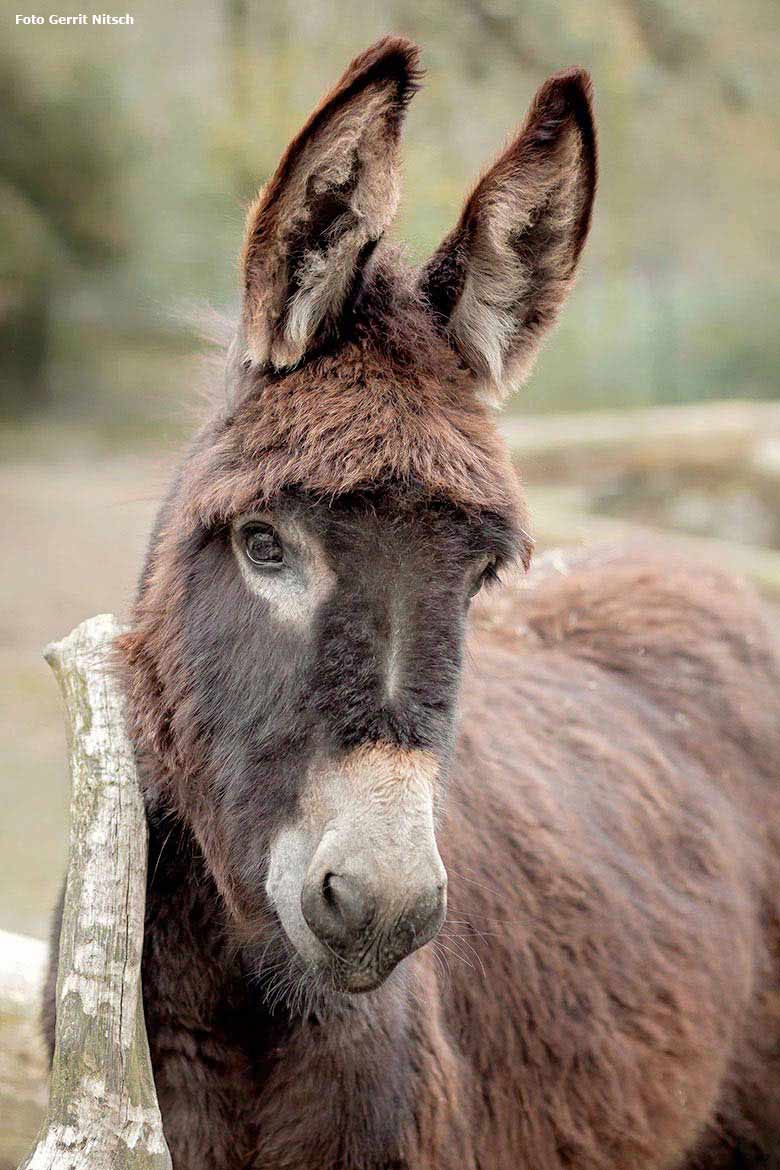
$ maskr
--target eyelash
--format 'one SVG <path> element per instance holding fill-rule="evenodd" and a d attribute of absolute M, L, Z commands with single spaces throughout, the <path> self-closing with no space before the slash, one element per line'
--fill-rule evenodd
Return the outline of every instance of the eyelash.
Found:
<path fill-rule="evenodd" d="M 481 579 L 481 584 L 489 586 L 500 583 L 501 579 L 499 565 L 494 559 L 488 565 L 483 572 Z"/>

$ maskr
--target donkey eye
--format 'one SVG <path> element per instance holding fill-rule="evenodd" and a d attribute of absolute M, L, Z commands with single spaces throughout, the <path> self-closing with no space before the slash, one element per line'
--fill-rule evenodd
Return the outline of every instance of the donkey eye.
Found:
<path fill-rule="evenodd" d="M 252 564 L 265 567 L 270 566 L 280 566 L 283 562 L 283 550 L 281 542 L 276 532 L 269 524 L 252 523 L 242 527 L 241 536 L 247 558 Z"/>
<path fill-rule="evenodd" d="M 469 598 L 473 598 L 482 588 L 487 583 L 493 582 L 499 580 L 497 569 L 498 562 L 496 557 L 489 559 L 474 579 L 468 593 Z"/>

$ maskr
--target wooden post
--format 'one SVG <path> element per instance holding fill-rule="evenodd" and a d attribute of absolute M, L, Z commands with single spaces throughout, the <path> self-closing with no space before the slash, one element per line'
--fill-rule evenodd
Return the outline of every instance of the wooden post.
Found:
<path fill-rule="evenodd" d="M 141 994 L 141 974 L 147 858 L 147 829 L 131 744 L 125 730 L 124 701 L 111 669 L 110 650 L 119 629 L 111 615 L 100 615 L 81 624 L 66 639 L 47 648 L 46 657 L 56 675 L 65 700 L 70 730 L 71 812 L 70 853 L 59 954 L 56 1039 L 47 1112 L 36 1145 L 19 1170 L 170 1170 L 171 1162 L 163 1134 L 149 1056 Z"/>

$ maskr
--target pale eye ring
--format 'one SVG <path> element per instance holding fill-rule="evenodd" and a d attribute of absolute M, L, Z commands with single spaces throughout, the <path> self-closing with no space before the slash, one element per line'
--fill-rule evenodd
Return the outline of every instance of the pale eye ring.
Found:
<path fill-rule="evenodd" d="M 253 521 L 242 526 L 239 533 L 244 552 L 249 562 L 255 567 L 277 569 L 284 565 L 284 550 L 280 539 L 274 528 L 269 524 Z"/>

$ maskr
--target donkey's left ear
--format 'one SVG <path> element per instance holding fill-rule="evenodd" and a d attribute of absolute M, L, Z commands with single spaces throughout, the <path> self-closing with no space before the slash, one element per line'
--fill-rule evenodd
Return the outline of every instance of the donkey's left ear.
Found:
<path fill-rule="evenodd" d="M 418 49 L 404 38 L 385 37 L 356 58 L 287 149 L 275 173 L 249 211 L 243 256 L 245 340 L 252 361 L 281 368 L 295 365 L 324 334 L 334 331 L 366 260 L 395 213 L 399 196 L 398 156 L 400 131 L 406 107 L 418 84 Z"/>
<path fill-rule="evenodd" d="M 554 320 L 568 293 L 589 228 L 597 174 L 596 139 L 590 99 L 590 79 L 584 71 L 574 70 L 551 77 L 537 92 L 525 124 L 513 142 L 485 174 L 466 203 L 459 222 L 422 271 L 421 288 L 444 331 L 487 397 L 503 399 L 530 371 L 542 337 Z"/>

